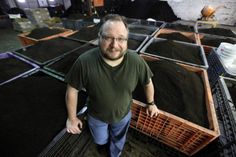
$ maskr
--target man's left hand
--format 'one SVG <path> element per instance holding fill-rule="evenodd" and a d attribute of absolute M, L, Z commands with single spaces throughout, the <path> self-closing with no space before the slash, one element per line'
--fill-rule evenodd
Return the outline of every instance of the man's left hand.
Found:
<path fill-rule="evenodd" d="M 146 112 L 148 116 L 152 117 L 156 117 L 158 115 L 159 111 L 156 105 L 148 105 L 146 108 Z"/>

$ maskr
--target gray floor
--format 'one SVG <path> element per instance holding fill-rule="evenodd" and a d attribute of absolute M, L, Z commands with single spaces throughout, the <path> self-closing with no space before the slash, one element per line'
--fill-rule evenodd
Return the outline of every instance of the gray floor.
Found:
<path fill-rule="evenodd" d="M 0 28 L 0 53 L 1 53 L 5 52 L 10 51 L 10 52 L 15 50 L 21 48 L 22 46 L 19 39 L 18 39 L 17 35 L 21 33 L 14 30 L 10 27 L 7 28 Z"/>

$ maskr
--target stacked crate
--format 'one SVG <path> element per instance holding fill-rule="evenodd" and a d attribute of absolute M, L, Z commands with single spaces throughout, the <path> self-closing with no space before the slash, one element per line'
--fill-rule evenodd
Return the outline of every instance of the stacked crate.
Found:
<path fill-rule="evenodd" d="M 212 27 L 212 25 L 208 24 L 200 23 L 202 22 L 197 22 L 195 28 L 197 33 L 198 33 L 200 41 L 200 43 L 204 48 L 204 49 L 209 52 L 213 49 L 212 48 L 218 48 L 221 42 L 225 42 L 233 44 L 236 44 L 236 35 L 235 30 L 233 30 L 230 26 L 230 28 L 223 25 L 217 25 L 216 27 Z"/>
<path fill-rule="evenodd" d="M 153 37 L 146 43 L 140 51 L 140 54 L 143 54 L 157 58 L 163 59 L 179 63 L 181 63 L 197 67 L 200 67 L 206 69 L 208 68 L 208 63 L 204 52 L 203 47 L 196 44 L 179 41 L 174 40 L 172 41 L 165 39 Z M 151 52 L 146 51 L 151 44 L 160 44 L 168 42 L 168 41 L 172 42 L 174 44 L 179 46 L 188 48 L 189 51 L 192 50 L 194 50 L 198 52 L 197 58 L 198 56 L 201 62 L 200 64 L 194 63 L 190 61 L 184 60 L 179 59 L 174 56 L 169 57 L 167 54 L 167 52 L 162 51 L 160 55 L 159 53 L 160 52 L 155 50 Z M 183 54 L 178 56 L 183 56 L 180 58 L 184 58 L 184 51 L 180 51 L 178 52 Z M 173 47 L 167 47 L 167 49 L 170 49 L 170 53 L 172 51 Z M 188 54 L 191 53 L 191 52 L 188 52 Z"/>
<path fill-rule="evenodd" d="M 28 19 L 24 18 L 17 18 L 15 19 L 14 19 L 12 23 L 13 25 L 13 29 L 20 32 L 28 32 L 34 29 L 35 27 Z"/>
<path fill-rule="evenodd" d="M 48 25 L 44 23 L 44 20 L 46 20 L 50 19 L 50 15 L 48 9 L 46 8 L 42 8 L 30 9 L 28 8 L 23 11 L 25 12 L 28 19 L 35 25 L 39 27 L 45 27 Z"/>
<path fill-rule="evenodd" d="M 214 88 L 214 86 L 217 82 L 219 80 L 220 76 L 230 77 L 232 78 L 236 78 L 236 73 L 233 71 L 227 68 L 224 62 L 223 63 L 216 52 L 216 49 L 212 49 L 211 53 L 209 54 L 207 58 L 209 66 L 208 71 L 207 71 L 209 76 L 209 80 L 212 87 Z"/>

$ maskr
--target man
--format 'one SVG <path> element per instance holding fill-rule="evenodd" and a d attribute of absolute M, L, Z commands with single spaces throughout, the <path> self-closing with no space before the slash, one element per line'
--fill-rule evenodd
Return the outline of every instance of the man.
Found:
<path fill-rule="evenodd" d="M 66 101 L 68 113 L 68 117 L 66 125 L 68 133 L 77 134 L 81 132 L 82 124 L 81 120 L 77 118 L 76 114 L 77 104 L 77 95 L 79 90 L 86 89 L 88 96 L 88 124 L 95 143 L 98 145 L 109 145 L 109 155 L 112 157 L 118 157 L 120 155 L 125 143 L 127 133 L 131 118 L 131 112 L 130 107 L 132 103 L 132 93 L 138 82 L 144 85 L 147 101 L 147 114 L 152 117 L 158 115 L 158 110 L 154 102 L 154 88 L 151 78 L 153 74 L 143 59 L 135 53 L 127 51 L 128 29 L 127 24 L 121 16 L 112 14 L 105 17 L 98 34 L 99 40 L 99 48 L 92 49 L 79 57 L 67 75 L 65 80 L 68 84 L 66 95 Z"/>

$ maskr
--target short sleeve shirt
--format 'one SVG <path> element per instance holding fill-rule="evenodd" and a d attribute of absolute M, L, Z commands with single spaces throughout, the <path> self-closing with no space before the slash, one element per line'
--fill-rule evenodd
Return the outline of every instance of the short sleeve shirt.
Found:
<path fill-rule="evenodd" d="M 65 81 L 73 87 L 79 90 L 86 89 L 88 96 L 88 113 L 92 116 L 101 120 L 108 123 L 114 123 L 119 121 L 130 111 L 130 107 L 132 102 L 132 93 L 139 82 L 144 85 L 148 84 L 153 74 L 150 69 L 147 65 L 145 61 L 136 53 L 129 50 L 126 53 L 122 62 L 117 66 L 113 67 L 107 64 L 103 59 L 99 48 L 95 48 L 85 53 L 79 57 L 70 70 L 66 76 Z"/>

